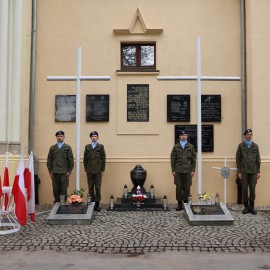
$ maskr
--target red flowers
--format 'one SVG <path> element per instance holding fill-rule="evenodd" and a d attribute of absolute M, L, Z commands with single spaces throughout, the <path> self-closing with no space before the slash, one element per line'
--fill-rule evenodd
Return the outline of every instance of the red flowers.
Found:
<path fill-rule="evenodd" d="M 142 203 L 147 197 L 146 195 L 141 195 L 143 194 L 137 195 L 133 194 L 131 198 L 131 200 L 133 203 L 140 202 Z"/>

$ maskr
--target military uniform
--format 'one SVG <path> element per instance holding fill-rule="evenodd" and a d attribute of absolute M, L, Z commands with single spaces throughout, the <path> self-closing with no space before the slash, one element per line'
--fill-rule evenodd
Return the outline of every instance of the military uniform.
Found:
<path fill-rule="evenodd" d="M 91 144 L 86 145 L 85 147 L 83 163 L 84 163 L 85 172 L 87 173 L 87 177 L 89 192 L 91 196 L 93 201 L 99 202 L 101 199 L 101 185 L 102 177 L 101 172 L 105 172 L 106 156 L 105 150 L 103 145 L 99 143 L 97 143 L 94 149 Z"/>
<path fill-rule="evenodd" d="M 238 148 L 236 153 L 236 157 L 237 171 L 242 174 L 242 180 L 241 178 L 242 186 L 242 198 L 244 202 L 245 206 L 249 200 L 251 208 L 252 207 L 254 207 L 255 195 L 255 189 L 257 182 L 257 173 L 260 173 L 260 162 L 261 164 L 259 149 L 258 145 L 256 143 L 252 142 L 251 143 L 250 148 L 244 141 L 238 145 Z M 250 196 L 248 199 L 248 186 L 249 188 L 250 192 Z"/>
<path fill-rule="evenodd" d="M 195 172 L 196 164 L 196 154 L 195 149 L 193 145 L 188 142 L 183 149 L 179 142 L 173 148 L 170 156 L 172 172 L 175 172 L 174 183 L 176 186 L 176 199 L 178 202 L 179 206 L 182 205 L 182 201 L 187 202 L 188 196 L 190 192 L 190 188 L 192 184 L 191 172 Z"/>
<path fill-rule="evenodd" d="M 69 184 L 69 180 L 66 175 L 71 172 L 74 166 L 74 159 L 72 150 L 70 146 L 64 143 L 60 149 L 59 149 L 57 144 L 51 146 L 48 154 L 47 161 L 47 167 L 50 174 L 52 173 L 53 177 L 52 183 L 55 202 L 60 202 L 60 195 L 64 193 L 66 197 L 67 195 L 67 189 Z"/>

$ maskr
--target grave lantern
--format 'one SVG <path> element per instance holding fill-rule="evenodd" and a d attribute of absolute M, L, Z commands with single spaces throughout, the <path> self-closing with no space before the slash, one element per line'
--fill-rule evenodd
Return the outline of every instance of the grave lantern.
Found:
<path fill-rule="evenodd" d="M 168 207 L 168 200 L 166 195 L 164 195 L 163 200 L 163 209 L 165 209 L 165 211 Z"/>
<path fill-rule="evenodd" d="M 114 208 L 114 197 L 112 194 L 110 197 L 109 206 L 110 204 L 110 209 L 113 210 Z"/>
<path fill-rule="evenodd" d="M 90 205 L 92 201 L 92 198 L 89 192 L 87 195 L 87 204 Z"/>
<path fill-rule="evenodd" d="M 128 188 L 126 184 L 125 183 L 123 190 L 123 197 L 126 198 L 127 198 L 128 194 Z"/>
<path fill-rule="evenodd" d="M 215 205 L 220 205 L 220 197 L 219 193 L 216 193 L 215 200 Z"/>
<path fill-rule="evenodd" d="M 138 195 L 142 194 L 141 188 L 138 184 L 136 191 L 136 195 Z"/>
<path fill-rule="evenodd" d="M 153 185 L 151 185 L 150 188 L 150 195 L 151 199 L 153 199 L 155 195 L 155 190 Z"/>

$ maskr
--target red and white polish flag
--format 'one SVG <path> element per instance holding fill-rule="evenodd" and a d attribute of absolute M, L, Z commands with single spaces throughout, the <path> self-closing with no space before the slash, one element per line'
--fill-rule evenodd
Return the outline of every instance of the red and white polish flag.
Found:
<path fill-rule="evenodd" d="M 19 222 L 22 226 L 26 225 L 26 204 L 25 193 L 24 174 L 24 166 L 23 155 L 21 155 L 17 170 L 12 189 L 12 193 L 14 197 L 15 209 L 15 214 Z"/>
<path fill-rule="evenodd" d="M 27 215 L 28 213 L 32 222 L 35 222 L 35 195 L 34 176 L 34 169 L 33 152 L 31 151 L 26 167 L 24 171 L 24 175 L 25 187 L 27 191 Z"/>
<path fill-rule="evenodd" d="M 10 186 L 9 182 L 9 178 L 8 161 L 8 152 L 6 152 L 5 155 L 5 166 L 4 175 L 3 186 L 8 187 Z M 8 193 L 4 193 L 4 202 L 5 210 L 7 210 L 8 202 L 9 202 L 9 198 Z"/>

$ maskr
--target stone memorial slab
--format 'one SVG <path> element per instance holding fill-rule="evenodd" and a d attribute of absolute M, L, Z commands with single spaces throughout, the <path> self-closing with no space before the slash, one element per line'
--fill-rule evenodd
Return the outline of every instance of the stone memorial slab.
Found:
<path fill-rule="evenodd" d="M 58 122 L 75 122 L 76 120 L 76 96 L 74 95 L 56 95 L 55 98 L 55 121 Z"/>
<path fill-rule="evenodd" d="M 49 215 L 47 219 L 48 224 L 55 225 L 69 224 L 74 225 L 86 225 L 91 224 L 93 218 L 93 214 L 94 208 L 95 203 L 93 201 L 89 206 L 85 203 L 77 205 L 66 203 L 62 206 L 58 201 L 54 206 Z"/>
<path fill-rule="evenodd" d="M 128 84 L 127 87 L 127 122 L 149 122 L 149 84 Z"/>
<path fill-rule="evenodd" d="M 108 122 L 109 120 L 109 95 L 86 95 L 86 122 Z"/>
<path fill-rule="evenodd" d="M 190 122 L 190 95 L 167 95 L 167 122 Z"/>
<path fill-rule="evenodd" d="M 232 225 L 234 221 L 234 219 L 224 204 L 222 203 L 221 202 L 219 206 L 213 205 L 214 206 L 208 205 L 188 205 L 187 203 L 184 204 L 185 210 L 185 211 L 184 215 L 190 225 L 218 226 L 228 225 Z"/>
<path fill-rule="evenodd" d="M 201 113 L 202 121 L 205 122 L 221 122 L 221 95 L 202 95 L 201 98 Z"/>
<path fill-rule="evenodd" d="M 107 209 L 110 211 L 167 211 L 170 209 L 164 209 L 162 199 L 158 198 L 151 199 L 151 198 L 145 200 L 143 204 L 139 205 L 135 204 L 132 204 L 129 199 L 119 198 L 117 198 L 113 209 Z"/>
<path fill-rule="evenodd" d="M 202 125 L 202 152 L 214 152 L 214 126 L 212 125 Z M 178 134 L 180 130 L 184 130 L 187 131 L 188 135 L 188 141 L 192 144 L 193 144 L 196 150 L 197 150 L 197 125 L 175 125 L 175 143 L 179 143 L 179 138 Z"/>

